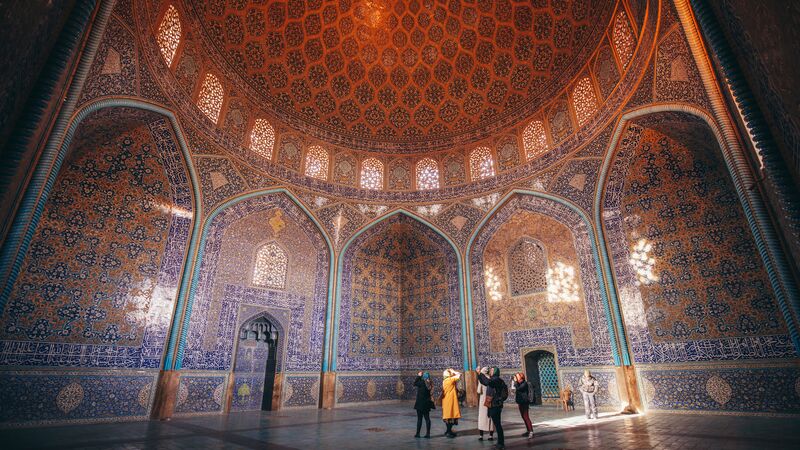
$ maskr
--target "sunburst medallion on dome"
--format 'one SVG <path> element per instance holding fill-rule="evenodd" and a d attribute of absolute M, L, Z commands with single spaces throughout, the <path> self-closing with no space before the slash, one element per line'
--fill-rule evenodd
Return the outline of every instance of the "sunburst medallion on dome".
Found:
<path fill-rule="evenodd" d="M 326 140 L 377 150 L 423 151 L 442 145 L 467 142 L 524 120 L 571 83 L 603 38 L 615 2 L 606 0 L 483 0 L 473 1 L 292 0 L 284 2 L 248 0 L 187 1 L 213 50 L 223 57 L 231 81 L 289 123 Z"/>

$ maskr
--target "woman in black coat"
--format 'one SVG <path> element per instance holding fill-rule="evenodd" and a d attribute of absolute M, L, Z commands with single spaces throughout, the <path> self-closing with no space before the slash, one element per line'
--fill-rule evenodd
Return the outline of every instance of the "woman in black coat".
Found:
<path fill-rule="evenodd" d="M 419 372 L 414 384 L 417 392 L 414 408 L 417 412 L 417 424 L 415 438 L 419 438 L 422 421 L 424 417 L 426 424 L 426 431 L 425 438 L 430 438 L 430 430 L 431 426 L 430 415 L 430 411 L 434 406 L 432 399 L 432 382 L 428 372 Z"/>

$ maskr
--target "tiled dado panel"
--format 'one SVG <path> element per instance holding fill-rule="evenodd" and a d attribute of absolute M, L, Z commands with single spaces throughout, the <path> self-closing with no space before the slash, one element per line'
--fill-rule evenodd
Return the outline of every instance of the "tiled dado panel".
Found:
<path fill-rule="evenodd" d="M 318 405 L 320 389 L 320 378 L 318 374 L 287 374 L 284 379 L 283 383 L 282 402 L 282 407 L 315 407 Z"/>
<path fill-rule="evenodd" d="M 655 410 L 710 411 L 737 413 L 757 413 L 800 414 L 800 361 L 795 360 L 790 363 L 769 364 L 762 362 L 750 364 L 728 364 L 722 365 L 690 364 L 677 366 L 651 365 L 636 367 L 643 400 L 647 408 Z"/>
<path fill-rule="evenodd" d="M 196 374 L 183 372 L 180 376 L 179 385 L 175 409 L 175 414 L 197 414 L 221 412 L 223 408 L 228 374 L 223 372 L 217 373 L 208 373 Z"/>
<path fill-rule="evenodd" d="M 377 373 L 371 374 L 361 373 L 349 375 L 341 372 L 337 374 L 336 389 L 336 404 L 371 402 L 376 401 L 409 400 L 416 398 L 416 389 L 413 384 L 417 374 L 393 373 Z M 435 396 L 441 392 L 441 373 L 438 377 L 431 373 L 433 381 Z"/>
<path fill-rule="evenodd" d="M 318 407 L 320 384 L 318 374 L 299 373 L 301 374 L 284 374 L 281 396 L 281 405 L 286 408 L 295 407 Z M 233 394 L 231 405 L 231 411 L 261 410 L 263 394 L 264 374 L 253 373 L 235 374 Z"/>
<path fill-rule="evenodd" d="M 133 420 L 144 420 L 149 417 L 158 371 L 95 371 L 0 371 L 0 427 L 43 425 L 55 423 Z"/>

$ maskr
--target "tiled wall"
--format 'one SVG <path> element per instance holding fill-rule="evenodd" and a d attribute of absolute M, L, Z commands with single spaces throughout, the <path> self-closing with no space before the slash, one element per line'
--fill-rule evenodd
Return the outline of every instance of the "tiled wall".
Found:
<path fill-rule="evenodd" d="M 800 413 L 800 367 L 796 362 L 774 363 L 752 362 L 700 365 L 696 364 L 643 366 L 637 369 L 644 403 L 649 410 L 675 410 L 691 412 L 704 411 L 717 411 L 731 413 L 762 413 L 795 414 Z"/>
<path fill-rule="evenodd" d="M 21 272 L 2 316 L 0 352 L 3 415 L 0 419 L 3 425 L 46 422 L 147 418 L 151 407 L 152 385 L 158 372 L 181 272 L 191 224 L 192 208 L 191 191 L 179 147 L 167 120 L 159 116 L 124 108 L 109 108 L 90 115 L 78 128 L 35 233 Z"/>
<path fill-rule="evenodd" d="M 521 363 L 524 349 L 553 346 L 561 367 L 613 364 L 610 345 L 608 321 L 600 294 L 596 268 L 597 261 L 593 257 L 589 229 L 577 213 L 564 205 L 548 199 L 526 195 L 518 195 L 505 204 L 485 225 L 478 234 L 471 249 L 470 261 L 472 277 L 473 302 L 478 361 L 481 366 L 517 367 Z M 547 292 L 515 298 L 509 295 L 507 271 L 516 269 L 507 267 L 507 245 L 524 236 L 528 236 L 542 242 L 550 258 L 549 269 L 556 269 L 556 263 L 573 268 L 570 281 L 548 278 L 548 284 L 560 286 L 553 296 Z M 559 294 L 562 289 L 572 290 L 574 296 L 564 299 Z"/>
<path fill-rule="evenodd" d="M 797 353 L 793 347 L 732 182 L 716 145 L 705 125 L 685 123 L 680 134 L 667 136 L 658 130 L 658 119 L 653 119 L 643 126 L 633 125 L 626 130 L 611 170 L 604 203 L 604 215 L 629 341 L 638 369 L 647 408 L 666 410 L 748 412 L 796 412 L 798 403 Z M 630 262 L 643 254 L 640 242 L 646 242 L 644 264 Z M 790 368 L 771 365 L 768 360 L 783 360 Z M 708 365 L 726 362 L 723 370 Z"/>

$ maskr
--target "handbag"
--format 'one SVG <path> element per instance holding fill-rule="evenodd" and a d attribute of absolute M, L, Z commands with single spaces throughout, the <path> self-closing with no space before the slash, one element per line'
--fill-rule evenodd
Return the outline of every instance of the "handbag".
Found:
<path fill-rule="evenodd" d="M 486 395 L 483 405 L 484 406 L 487 408 L 491 408 L 492 407 L 492 403 L 493 397 L 488 395 Z"/>

